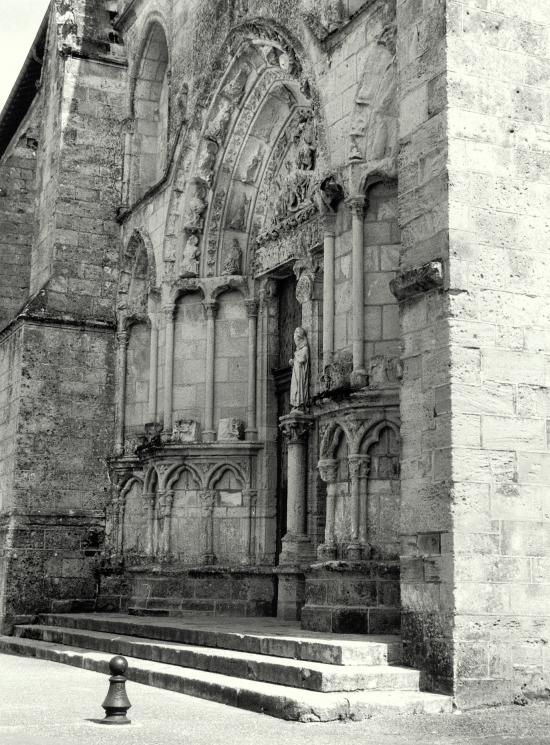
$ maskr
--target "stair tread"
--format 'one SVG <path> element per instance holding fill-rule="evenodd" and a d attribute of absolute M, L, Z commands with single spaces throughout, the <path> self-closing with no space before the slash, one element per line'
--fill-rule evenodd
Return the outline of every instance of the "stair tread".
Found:
<path fill-rule="evenodd" d="M 407 703 L 427 701 L 444 704 L 450 703 L 451 698 L 442 694 L 407 690 L 385 691 L 321 692 L 277 684 L 246 679 L 188 668 L 137 658 L 127 657 L 129 668 L 129 677 L 131 681 L 133 670 L 147 671 L 158 674 L 164 674 L 171 677 L 234 689 L 240 691 L 260 694 L 266 696 L 276 697 L 299 703 L 326 705 L 345 701 L 349 703 L 360 702 L 400 707 Z M 85 661 L 107 664 L 113 655 L 83 648 L 42 641 L 0 635 L 0 645 L 10 648 L 50 650 L 57 657 L 80 657 Z"/>
<path fill-rule="evenodd" d="M 116 623 L 143 627 L 151 625 L 158 629 L 163 628 L 172 630 L 193 631 L 208 633 L 218 633 L 226 637 L 236 636 L 236 638 L 249 637 L 310 643 L 324 643 L 334 647 L 353 648 L 360 647 L 367 648 L 373 645 L 390 645 L 401 644 L 400 635 L 370 635 L 366 639 L 364 634 L 346 634 L 344 639 L 332 633 L 306 631 L 281 622 L 271 628 L 263 625 L 255 629 L 254 620 L 243 630 L 238 629 L 239 621 L 242 625 L 243 619 L 236 620 L 225 616 L 222 622 L 217 618 L 205 614 L 205 619 L 197 620 L 197 612 L 189 612 L 189 619 L 182 617 L 166 617 L 161 619 L 157 616 L 131 616 L 113 613 L 105 614 L 96 613 L 92 614 L 40 614 L 43 619 L 67 619 L 87 621 L 91 619 L 98 622 Z M 233 623 L 235 629 L 230 628 Z M 213 617 L 217 622 L 212 622 Z"/>
<path fill-rule="evenodd" d="M 293 668 L 313 671 L 330 675 L 361 675 L 408 674 L 412 677 L 418 675 L 418 671 L 412 668 L 403 666 L 390 664 L 356 665 L 351 666 L 296 659 L 264 654 L 249 652 L 166 641 L 143 637 L 67 627 L 23 624 L 15 627 L 21 630 L 38 629 L 61 634 L 66 633 L 86 639 L 86 637 L 99 640 L 119 640 L 139 646 L 148 646 L 186 651 L 200 656 L 214 658 L 222 658 L 228 660 L 241 660 L 264 665 L 268 664 L 282 668 Z"/>

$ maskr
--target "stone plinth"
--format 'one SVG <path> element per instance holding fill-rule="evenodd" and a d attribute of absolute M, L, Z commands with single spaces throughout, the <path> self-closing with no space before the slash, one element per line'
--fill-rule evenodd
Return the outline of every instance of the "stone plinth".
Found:
<path fill-rule="evenodd" d="M 277 611 L 277 617 L 282 620 L 300 620 L 302 610 L 305 600 L 305 577 L 304 570 L 297 566 L 295 567 L 281 567 L 277 570 L 278 580 Z"/>
<path fill-rule="evenodd" d="M 303 629 L 318 631 L 344 633 L 387 634 L 400 632 L 400 607 L 399 566 L 398 562 L 357 562 L 329 561 L 313 565 L 308 571 L 305 578 L 305 604 L 301 612 L 301 624 Z"/>

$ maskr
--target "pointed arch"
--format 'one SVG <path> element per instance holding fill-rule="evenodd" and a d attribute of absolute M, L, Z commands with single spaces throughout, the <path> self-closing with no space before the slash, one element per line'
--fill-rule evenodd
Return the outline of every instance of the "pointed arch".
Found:
<path fill-rule="evenodd" d="M 323 434 L 320 447 L 320 459 L 333 459 L 343 439 L 347 441 L 349 446 L 350 442 L 350 438 L 349 434 L 341 423 L 337 422 L 331 422 Z"/>

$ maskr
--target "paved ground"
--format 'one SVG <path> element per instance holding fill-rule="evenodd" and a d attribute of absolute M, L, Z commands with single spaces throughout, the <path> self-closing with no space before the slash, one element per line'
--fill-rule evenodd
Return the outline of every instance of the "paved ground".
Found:
<path fill-rule="evenodd" d="M 333 745 L 339 742 L 351 745 L 500 745 L 550 745 L 550 705 L 515 706 L 479 712 L 448 715 L 385 718 L 353 723 L 304 724 L 283 721 L 214 703 L 129 682 L 128 693 L 133 706 L 129 712 L 134 724 L 124 727 L 104 727 L 92 721 L 104 715 L 101 705 L 107 689 L 107 676 L 46 661 L 0 655 L 0 745 L 175 745 L 181 743 L 187 745 L 264 745 L 268 743 L 283 743 L 287 745 L 302 745 L 309 740 L 316 745 Z"/>

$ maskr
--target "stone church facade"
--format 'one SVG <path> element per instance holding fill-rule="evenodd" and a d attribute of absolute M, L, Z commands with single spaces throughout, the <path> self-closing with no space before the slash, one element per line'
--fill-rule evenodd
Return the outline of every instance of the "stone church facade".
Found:
<path fill-rule="evenodd" d="M 519 696 L 545 697 L 550 686 L 550 450 L 550 324 L 547 245 L 550 240 L 550 29 L 544 2 L 438 0 L 53 0 L 0 120 L 0 614 L 5 630 L 38 612 L 79 610 L 147 613 L 192 610 L 243 616 L 276 616 L 312 631 L 402 635 L 406 662 L 423 670 L 431 690 L 452 693 L 460 707 L 508 702 Z M 305 393 L 291 403 L 292 375 L 300 353 L 305 360 Z"/>

